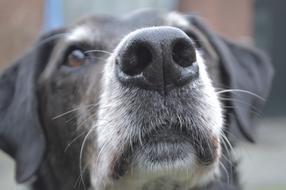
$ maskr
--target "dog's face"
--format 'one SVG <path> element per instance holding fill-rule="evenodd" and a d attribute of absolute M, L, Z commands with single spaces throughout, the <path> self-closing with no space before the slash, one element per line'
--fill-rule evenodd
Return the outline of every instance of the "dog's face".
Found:
<path fill-rule="evenodd" d="M 3 118 L 0 128 L 0 147 L 17 160 L 17 181 L 24 182 L 36 173 L 39 179 L 37 183 L 54 184 L 46 189 L 69 189 L 76 186 L 79 180 L 85 185 L 97 190 L 110 189 L 189 189 L 206 185 L 220 176 L 219 164 L 222 156 L 222 139 L 225 118 L 230 131 L 232 124 L 229 115 L 233 114 L 243 135 L 250 139 L 248 126 L 251 126 L 252 116 L 250 108 L 244 110 L 237 107 L 236 103 L 222 102 L 212 84 L 219 84 L 254 91 L 264 97 L 268 90 L 255 89 L 259 86 L 253 78 L 263 76 L 268 87 L 272 72 L 267 63 L 251 52 L 219 38 L 208 32 L 198 19 L 194 25 L 184 16 L 177 13 L 159 13 L 155 11 L 142 11 L 118 18 L 110 17 L 89 17 L 68 28 L 43 37 L 33 51 L 29 53 L 1 76 L 0 87 L 0 114 Z M 256 101 L 242 96 L 251 107 L 261 105 Z M 244 80 L 248 80 L 252 83 L 239 83 L 237 75 L 241 71 Z M 230 110 L 222 110 L 222 104 L 229 106 Z M 223 100 L 232 100 L 238 96 L 229 96 Z M 248 59 L 247 64 L 242 58 L 244 56 Z M 228 77 L 222 77 L 221 73 L 226 73 Z M 24 137 L 18 139 L 19 133 Z M 236 67 L 235 74 L 232 67 Z M 251 72 L 256 74 L 248 76 Z"/>
<path fill-rule="evenodd" d="M 171 184 L 190 188 L 199 184 L 204 184 L 213 178 L 217 170 L 220 153 L 220 136 L 223 124 L 222 109 L 207 72 L 205 63 L 193 38 L 186 33 L 189 27 L 186 19 L 178 14 L 157 15 L 153 13 L 142 18 L 135 15 L 118 19 L 97 17 L 87 19 L 68 29 L 65 36 L 57 42 L 48 64 L 40 79 L 40 98 L 42 102 L 41 111 L 49 124 L 46 129 L 51 136 L 57 135 L 65 146 L 76 135 L 85 130 L 86 141 L 83 150 L 84 159 L 81 164 L 89 169 L 93 189 L 103 189 L 104 185 L 109 188 L 135 189 L 142 188 L 158 181 L 168 180 Z M 61 114 L 74 109 L 65 119 L 73 117 L 73 121 L 62 122 Z"/>

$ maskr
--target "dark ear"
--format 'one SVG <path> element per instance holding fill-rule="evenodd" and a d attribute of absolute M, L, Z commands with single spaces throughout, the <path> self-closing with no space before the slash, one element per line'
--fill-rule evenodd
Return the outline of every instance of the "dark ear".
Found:
<path fill-rule="evenodd" d="M 1 120 L 0 127 L 0 148 L 16 160 L 16 180 L 20 183 L 31 179 L 40 165 L 45 151 L 45 139 L 41 125 L 38 110 L 38 106 L 36 91 L 36 83 L 39 75 L 47 62 L 55 42 L 54 35 L 61 32 L 63 30 L 58 30 L 45 35 L 38 40 L 33 49 L 28 52 L 13 65 L 4 71 L 0 76 L 0 116 Z"/>
<path fill-rule="evenodd" d="M 208 41 L 218 56 L 218 60 L 222 70 L 223 76 L 223 85 L 226 86 L 229 91 L 228 96 L 231 100 L 227 113 L 230 114 L 230 118 L 228 128 L 229 131 L 232 135 L 239 136 L 238 131 L 250 142 L 254 142 L 253 134 L 254 134 L 255 125 L 254 121 L 256 116 L 261 110 L 264 104 L 270 89 L 273 75 L 273 69 L 269 59 L 262 53 L 256 49 L 243 46 L 233 42 L 231 42 L 219 36 L 210 30 L 198 16 L 189 16 L 188 18 L 191 24 L 191 27 L 195 27 Z M 235 122 L 230 120 L 235 119 Z"/>
<path fill-rule="evenodd" d="M 239 128 L 244 137 L 251 142 L 255 142 L 253 136 L 255 128 L 255 119 L 257 115 L 261 113 L 267 97 L 271 88 L 271 84 L 273 76 L 273 68 L 268 57 L 258 50 L 253 48 L 245 47 L 245 46 L 236 44 L 227 40 L 223 40 L 226 48 L 228 48 L 229 52 L 222 52 L 225 58 L 221 62 L 230 81 L 229 82 L 230 88 L 235 90 L 229 94 L 233 100 L 232 102 L 234 109 L 234 114 Z"/>

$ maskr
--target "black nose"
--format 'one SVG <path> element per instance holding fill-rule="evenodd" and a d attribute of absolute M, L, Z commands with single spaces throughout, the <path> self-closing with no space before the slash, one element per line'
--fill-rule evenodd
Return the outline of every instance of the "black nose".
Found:
<path fill-rule="evenodd" d="M 189 37 L 181 30 L 173 27 L 150 27 L 152 28 L 147 28 L 136 31 L 130 34 L 120 47 L 116 60 L 116 71 L 118 80 L 124 84 L 132 85 L 149 90 L 156 90 L 164 95 L 174 88 L 183 86 L 187 84 L 198 76 L 198 66 L 196 62 L 196 54 L 193 43 Z"/>

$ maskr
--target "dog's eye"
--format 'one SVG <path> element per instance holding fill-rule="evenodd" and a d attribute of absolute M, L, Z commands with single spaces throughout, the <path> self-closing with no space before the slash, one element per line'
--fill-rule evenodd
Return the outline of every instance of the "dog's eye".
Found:
<path fill-rule="evenodd" d="M 86 63 L 86 57 L 87 57 L 85 53 L 82 51 L 78 49 L 74 49 L 76 50 L 73 50 L 68 54 L 67 59 L 65 64 L 68 66 L 73 67 L 79 67 Z"/>

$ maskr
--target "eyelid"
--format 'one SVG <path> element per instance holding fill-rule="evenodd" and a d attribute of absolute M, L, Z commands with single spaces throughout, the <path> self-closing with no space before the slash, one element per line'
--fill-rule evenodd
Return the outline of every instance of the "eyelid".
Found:
<path fill-rule="evenodd" d="M 97 46 L 97 48 L 95 44 L 89 45 L 88 43 L 84 42 L 72 42 L 67 46 L 63 52 L 63 55 L 62 60 L 60 65 L 59 63 L 59 67 L 61 65 L 69 66 L 68 61 L 70 55 L 74 50 L 78 50 L 82 52 L 85 56 L 85 59 L 86 63 L 82 65 L 85 65 L 89 63 L 93 63 L 96 62 L 96 59 L 93 58 L 96 57 L 96 58 L 98 57 L 93 55 L 96 53 L 90 52 L 88 51 L 96 49 L 102 49 Z"/>
<path fill-rule="evenodd" d="M 85 55 L 85 50 L 81 47 L 78 45 L 73 45 L 69 46 L 65 51 L 64 56 L 66 59 L 68 55 L 70 55 L 71 52 L 75 50 L 79 50 L 83 52 Z"/>
<path fill-rule="evenodd" d="M 62 63 L 60 65 L 66 66 L 71 68 L 75 68 L 79 67 L 83 65 L 85 65 L 87 55 L 84 53 L 85 51 L 84 49 L 79 46 L 80 45 L 74 44 L 76 45 L 71 45 L 66 48 L 63 55 Z M 74 51 L 80 51 L 77 53 L 81 53 L 84 55 L 82 58 L 80 54 L 74 54 Z"/>

